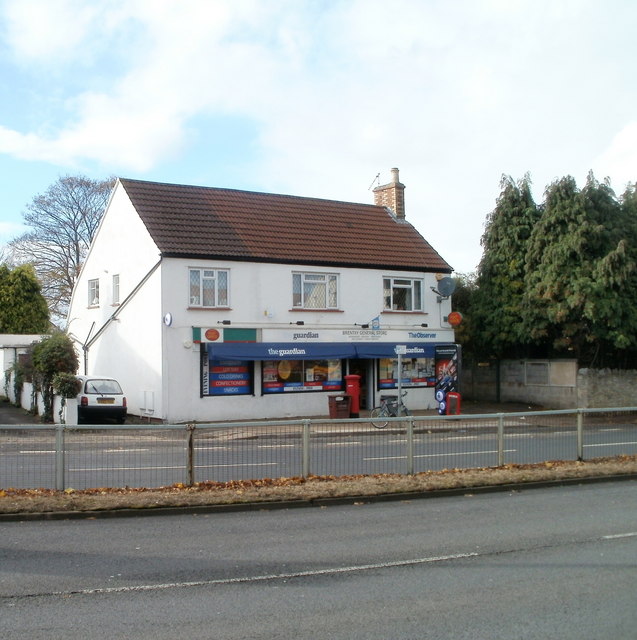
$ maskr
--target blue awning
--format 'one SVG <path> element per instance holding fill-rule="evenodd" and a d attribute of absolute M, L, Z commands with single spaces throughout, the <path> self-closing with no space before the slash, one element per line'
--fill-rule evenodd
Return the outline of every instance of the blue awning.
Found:
<path fill-rule="evenodd" d="M 329 343 L 319 342 L 315 343 L 207 343 L 207 349 L 211 358 L 218 360 L 280 360 L 349 359 L 353 358 L 370 359 L 395 357 L 397 343 Z M 406 348 L 405 358 L 433 358 L 438 347 L 443 346 L 454 346 L 431 343 L 399 343 Z"/>
<path fill-rule="evenodd" d="M 397 343 L 356 343 L 357 358 L 387 358 L 396 356 L 396 351 Z M 435 354 L 435 344 L 431 343 L 400 343 L 400 345 L 406 347 L 406 352 L 403 356 L 409 358 L 432 358 Z"/>
<path fill-rule="evenodd" d="M 208 343 L 207 348 L 211 358 L 222 360 L 274 360 L 343 359 L 356 357 L 356 351 L 354 345 L 350 343 L 218 343 Z"/>

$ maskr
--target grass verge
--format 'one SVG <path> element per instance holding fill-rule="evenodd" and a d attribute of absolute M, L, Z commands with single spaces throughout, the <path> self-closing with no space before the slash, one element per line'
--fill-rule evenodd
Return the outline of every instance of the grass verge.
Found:
<path fill-rule="evenodd" d="M 328 498 L 351 497 L 368 497 L 380 495 L 427 492 L 454 489 L 469 489 L 479 487 L 633 474 L 637 474 L 637 456 L 619 456 L 611 458 L 600 458 L 584 462 L 570 461 L 556 461 L 527 465 L 506 465 L 502 467 L 470 469 L 449 469 L 412 475 L 320 476 L 252 480 L 220 483 L 214 482 L 201 482 L 191 487 L 180 484 L 155 488 L 102 488 L 58 491 L 45 489 L 0 489 L 0 514 L 71 512 L 220 505 L 290 501 L 310 501 Z"/>

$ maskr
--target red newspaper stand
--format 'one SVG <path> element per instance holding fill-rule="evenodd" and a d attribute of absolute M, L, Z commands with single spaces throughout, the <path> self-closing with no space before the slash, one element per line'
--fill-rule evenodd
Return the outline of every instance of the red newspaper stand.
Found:
<path fill-rule="evenodd" d="M 331 395 L 328 397 L 329 409 L 329 415 L 330 419 L 341 419 L 350 417 L 351 401 L 351 396 L 344 394 L 340 394 L 338 395 Z"/>
<path fill-rule="evenodd" d="M 461 394 L 457 392 L 448 392 L 446 395 L 446 400 L 447 404 L 446 409 L 446 415 L 457 415 L 461 413 Z"/>

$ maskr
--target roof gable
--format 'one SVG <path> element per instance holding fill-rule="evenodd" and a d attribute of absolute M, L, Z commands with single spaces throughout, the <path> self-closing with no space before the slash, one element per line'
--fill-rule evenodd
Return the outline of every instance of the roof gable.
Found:
<path fill-rule="evenodd" d="M 311 198 L 216 188 L 159 183 L 126 179 L 119 180 L 152 238 L 164 256 L 284 263 L 293 263 L 407 270 L 450 272 L 451 268 L 410 223 L 395 218 L 385 207 Z"/>

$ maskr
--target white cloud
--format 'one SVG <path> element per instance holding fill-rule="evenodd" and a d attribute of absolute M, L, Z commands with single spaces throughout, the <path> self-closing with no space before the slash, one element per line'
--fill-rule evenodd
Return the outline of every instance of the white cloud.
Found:
<path fill-rule="evenodd" d="M 7 41 L 16 59 L 23 63 L 55 64 L 75 58 L 80 50 L 85 50 L 90 42 L 90 33 L 97 26 L 96 19 L 100 11 L 96 5 L 80 0 L 9 0 L 3 6 L 6 25 Z"/>
<path fill-rule="evenodd" d="M 539 191 L 554 177 L 569 174 L 584 176 L 590 167 L 601 177 L 598 166 L 617 183 L 634 179 L 636 125 L 629 125 L 612 141 L 612 135 L 631 119 L 615 105 L 636 103 L 630 64 L 636 50 L 629 20 L 637 11 L 610 0 L 614 11 L 587 0 L 479 1 L 350 0 L 315 3 L 296 0 L 12 0 L 4 4 L 8 41 L 22 67 L 49 65 L 59 77 L 72 76 L 84 65 L 79 81 L 58 87 L 56 111 L 63 95 L 65 112 L 44 130 L 0 126 L 0 152 L 20 159 L 39 160 L 64 167 L 95 163 L 110 173 L 147 172 L 180 156 L 186 164 L 191 122 L 232 114 L 255 122 L 257 157 L 246 158 L 255 188 L 364 202 L 374 175 L 397 165 L 407 186 L 407 215 L 452 265 L 466 271 L 479 260 L 479 240 L 485 215 L 493 208 L 502 172 L 518 178 L 529 170 Z M 226 151 L 212 142 L 209 164 L 218 163 Z M 614 82 L 603 82 L 608 69 L 612 70 Z M 622 69 L 630 75 L 619 83 Z"/>
<path fill-rule="evenodd" d="M 126 19 L 139 21 L 138 41 L 129 45 L 138 55 L 132 56 L 127 71 L 101 92 L 93 90 L 69 96 L 65 123 L 48 136 L 37 132 L 22 133 L 0 125 L 0 151 L 24 159 L 52 162 L 65 166 L 80 164 L 85 159 L 126 170 L 145 171 L 175 153 L 184 142 L 184 126 L 189 117 L 205 112 L 246 112 L 259 115 L 259 93 L 267 102 L 270 90 L 268 80 L 276 73 L 270 61 L 270 56 L 262 45 L 233 35 L 237 27 L 253 30 L 260 11 L 248 12 L 248 8 L 261 6 L 251 2 L 234 3 L 197 1 L 156 3 L 142 0 L 125 4 L 128 13 L 124 14 L 122 5 L 116 2 L 100 5 L 103 13 L 111 6 L 119 9 L 120 27 Z M 95 20 L 94 14 L 79 23 L 76 39 L 69 39 L 63 52 L 57 39 L 45 41 L 42 50 L 36 46 L 38 28 L 32 26 L 21 44 L 16 34 L 26 25 L 27 10 L 11 3 L 9 24 L 13 30 L 15 51 L 37 59 L 49 46 L 53 55 L 80 55 L 81 45 L 91 35 L 81 30 Z M 75 3 L 69 0 L 53 2 L 67 18 Z M 234 10 L 230 17 L 230 5 Z"/>

